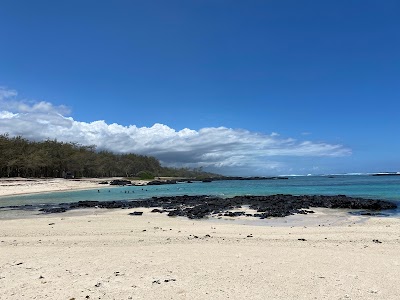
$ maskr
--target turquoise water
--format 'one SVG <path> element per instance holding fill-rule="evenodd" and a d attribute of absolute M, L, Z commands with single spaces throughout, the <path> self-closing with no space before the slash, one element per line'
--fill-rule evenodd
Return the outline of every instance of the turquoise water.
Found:
<path fill-rule="evenodd" d="M 297 195 L 301 194 L 314 195 L 332 195 L 343 194 L 349 196 L 387 200 L 394 201 L 400 205 L 400 176 L 348 176 L 334 176 L 334 178 L 330 178 L 326 176 L 315 176 L 291 177 L 287 180 L 265 180 L 243 181 L 216 181 L 209 183 L 198 182 L 190 183 L 181 183 L 172 185 L 152 186 L 106 187 L 99 185 L 99 192 L 96 190 L 91 190 L 68 192 L 60 192 L 39 194 L 7 197 L 0 197 L 0 206 L 23 205 L 38 205 L 42 204 L 74 202 L 82 200 L 95 200 L 99 201 L 118 200 L 127 200 L 149 198 L 155 196 L 196 195 L 214 195 L 222 197 L 228 197 L 238 195 L 256 195 L 289 194 Z M 400 208 L 393 213 L 400 215 Z"/>

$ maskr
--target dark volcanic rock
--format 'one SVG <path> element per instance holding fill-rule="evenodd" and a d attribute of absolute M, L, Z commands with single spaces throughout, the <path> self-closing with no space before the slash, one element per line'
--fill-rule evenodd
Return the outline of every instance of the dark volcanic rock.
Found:
<path fill-rule="evenodd" d="M 128 214 L 130 215 L 139 216 L 143 215 L 143 212 L 136 211 L 134 212 Z"/>
<path fill-rule="evenodd" d="M 245 214 L 246 213 L 242 211 L 240 212 L 231 212 L 229 211 L 225 213 L 224 216 L 235 217 L 241 216 Z"/>
<path fill-rule="evenodd" d="M 131 183 L 131 181 L 127 180 L 114 180 L 110 182 L 110 185 L 118 185 L 123 186 L 132 184 Z"/>
<path fill-rule="evenodd" d="M 81 201 L 74 203 L 69 203 L 60 204 L 61 207 L 48 207 L 41 210 L 47 213 L 68 211 L 68 209 L 83 208 L 154 208 L 151 212 L 164 212 L 171 216 L 185 216 L 191 219 L 200 219 L 209 216 L 223 216 L 236 217 L 246 214 L 241 211 L 232 211 L 246 205 L 258 212 L 252 216 L 264 219 L 270 217 L 283 217 L 295 214 L 304 214 L 313 213 L 310 207 L 361 209 L 370 212 L 397 208 L 396 204 L 387 201 L 356 198 L 348 197 L 344 195 L 330 196 L 310 196 L 306 195 L 300 196 L 278 194 L 269 196 L 238 196 L 231 198 L 221 198 L 202 195 L 200 196 L 190 196 L 154 197 L 149 199 L 126 201 Z"/>
<path fill-rule="evenodd" d="M 175 184 L 178 182 L 175 180 L 163 180 L 165 181 L 157 180 L 153 180 L 155 181 L 151 181 L 146 184 L 149 185 L 160 185 L 171 184 Z"/>
<path fill-rule="evenodd" d="M 80 202 L 71 203 L 70 206 L 71 209 L 76 208 L 92 208 L 97 207 L 97 205 L 101 202 L 97 201 L 78 201 Z"/>
<path fill-rule="evenodd" d="M 45 208 L 38 210 L 44 213 L 62 213 L 67 211 L 67 209 L 62 207 L 55 207 L 51 208 Z"/>
<path fill-rule="evenodd" d="M 372 174 L 372 176 L 400 176 L 400 173 L 378 173 L 376 174 Z"/>

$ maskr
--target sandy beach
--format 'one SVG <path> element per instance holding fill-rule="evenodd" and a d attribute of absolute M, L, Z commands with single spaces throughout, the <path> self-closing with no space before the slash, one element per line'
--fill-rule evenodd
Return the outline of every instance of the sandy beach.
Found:
<path fill-rule="evenodd" d="M 262 225 L 241 224 L 236 221 L 191 220 L 179 217 L 173 218 L 144 209 L 142 217 L 128 215 L 132 210 L 114 210 L 88 209 L 53 215 L 43 215 L 32 218 L 0 221 L 0 283 L 1 299 L 244 299 L 400 299 L 399 277 L 400 273 L 400 220 L 391 218 L 380 218 L 350 217 L 335 224 L 331 222 L 337 218 L 323 211 L 314 216 L 309 226 L 300 226 L 300 223 L 289 226 L 267 221 Z"/>
<path fill-rule="evenodd" d="M 267 220 L 236 218 L 192 220 L 182 217 L 171 217 L 158 213 L 151 213 L 149 209 L 85 209 L 69 211 L 61 214 L 37 215 L 5 220 L 0 220 L 0 299 L 228 299 L 400 299 L 400 220 L 395 218 L 370 218 L 363 216 L 352 216 L 341 210 L 315 209 L 315 214 L 299 215 Z M 76 189 L 99 188 L 98 180 L 90 179 L 77 181 L 60 179 L 38 180 L 13 179 L 0 181 L 0 195 L 7 195 Z M 128 215 L 134 211 L 144 212 L 141 216 Z"/>
<path fill-rule="evenodd" d="M 100 185 L 99 182 L 106 181 L 110 181 L 116 179 L 121 179 L 121 177 L 115 177 L 113 178 L 94 178 L 72 179 L 55 178 L 47 179 L 40 178 L 42 179 L 33 178 L 29 179 L 23 178 L 0 178 L 0 196 L 7 196 L 39 193 L 50 192 L 79 190 L 98 189 L 105 187 L 109 188 L 109 185 Z M 131 181 L 136 184 L 142 184 L 148 182 L 148 180 L 143 181 L 141 180 Z"/>

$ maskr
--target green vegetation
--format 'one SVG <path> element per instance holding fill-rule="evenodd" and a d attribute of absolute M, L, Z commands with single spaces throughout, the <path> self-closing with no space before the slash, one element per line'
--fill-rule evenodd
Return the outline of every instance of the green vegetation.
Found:
<path fill-rule="evenodd" d="M 142 179 L 150 179 L 161 176 L 195 178 L 213 177 L 218 175 L 204 172 L 200 169 L 174 168 L 170 168 L 162 167 L 160 163 L 156 158 L 148 156 L 133 154 L 117 154 L 107 151 L 97 151 L 95 146 L 83 146 L 76 143 L 69 143 L 59 142 L 55 140 L 49 140 L 37 142 L 28 140 L 19 136 L 17 137 L 10 137 L 7 133 L 0 136 L 0 177 L 63 177 L 67 174 L 71 174 L 75 177 L 112 177 L 116 176 L 133 177 L 138 177 Z"/>
<path fill-rule="evenodd" d="M 148 171 L 141 171 L 139 172 L 138 172 L 136 176 L 140 178 L 138 179 L 145 180 L 154 179 L 154 174 Z"/>

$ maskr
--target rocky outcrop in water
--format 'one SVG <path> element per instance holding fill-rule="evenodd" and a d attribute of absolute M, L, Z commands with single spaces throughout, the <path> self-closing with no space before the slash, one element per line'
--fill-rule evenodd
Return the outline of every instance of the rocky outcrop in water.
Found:
<path fill-rule="evenodd" d="M 108 184 L 113 185 L 117 185 L 121 186 L 130 185 L 132 184 L 132 182 L 128 180 L 113 180 Z"/>
<path fill-rule="evenodd" d="M 155 180 L 148 182 L 147 185 L 162 185 L 171 184 L 175 184 L 178 182 L 175 180 Z"/>
<path fill-rule="evenodd" d="M 237 196 L 230 198 L 222 198 L 203 195 L 201 196 L 188 196 L 154 197 L 149 199 L 128 201 L 81 201 L 73 203 L 67 203 L 61 204 L 56 207 L 48 207 L 41 209 L 42 212 L 49 213 L 61 212 L 72 209 L 85 208 L 105 208 L 109 209 L 122 208 L 154 208 L 152 212 L 165 213 L 169 216 L 183 216 L 193 219 L 200 219 L 211 215 L 222 216 L 229 216 L 233 217 L 243 215 L 257 217 L 261 219 L 271 217 L 283 217 L 295 214 L 305 214 L 312 213 L 311 207 L 356 209 L 372 211 L 394 209 L 398 206 L 392 202 L 377 200 L 348 197 L 344 195 L 330 196 L 311 196 L 307 195 L 299 196 L 277 194 L 269 196 Z M 234 211 L 248 205 L 252 209 L 258 212 L 254 214 L 246 214 L 242 211 Z"/>

